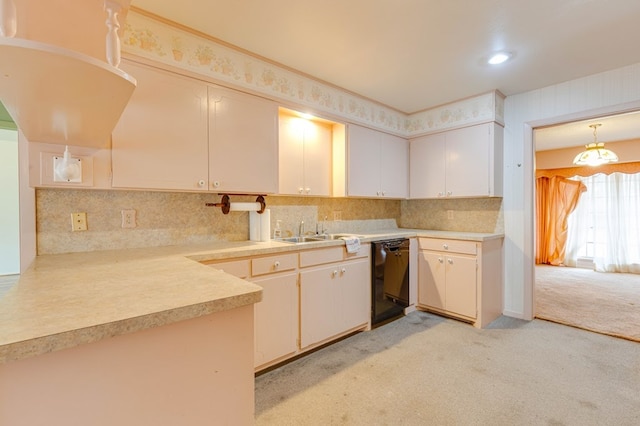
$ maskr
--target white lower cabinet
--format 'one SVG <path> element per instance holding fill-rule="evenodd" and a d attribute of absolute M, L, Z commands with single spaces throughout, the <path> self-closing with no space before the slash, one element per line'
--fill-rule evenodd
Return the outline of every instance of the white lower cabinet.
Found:
<path fill-rule="evenodd" d="M 418 275 L 418 308 L 453 317 L 473 323 L 477 327 L 484 327 L 502 314 L 503 296 L 502 261 L 502 239 L 493 239 L 481 242 L 476 241 L 453 240 L 434 238 L 419 238 Z"/>
<path fill-rule="evenodd" d="M 254 305 L 254 368 L 259 371 L 263 366 L 270 365 L 295 354 L 298 349 L 299 321 L 298 323 L 299 307 L 297 280 L 298 253 L 283 253 L 277 255 L 218 262 L 204 262 L 214 268 L 253 282 L 263 287 L 262 300 Z"/>
<path fill-rule="evenodd" d="M 348 254 L 344 246 L 337 246 L 247 258 L 202 262 L 212 267 L 258 284 L 263 288 L 262 300 L 254 305 L 254 368 L 258 371 L 277 364 L 316 346 L 359 329 L 367 329 L 370 324 L 371 307 L 370 278 L 370 244 L 363 244 L 358 253 Z"/>
<path fill-rule="evenodd" d="M 298 305 L 297 272 L 278 274 L 272 277 L 250 280 L 263 288 L 262 300 L 254 305 L 254 340 L 255 344 L 254 353 L 254 367 L 258 368 L 263 365 L 293 354 L 297 351 L 298 325 Z"/>
<path fill-rule="evenodd" d="M 333 264 L 302 271 L 300 275 L 301 349 L 324 341 L 368 322 L 370 317 L 371 302 L 370 295 L 370 264 L 367 258 Z"/>
<path fill-rule="evenodd" d="M 442 310 L 470 318 L 476 318 L 476 255 L 470 256 L 458 255 L 449 253 L 421 251 L 419 257 L 419 276 L 423 278 L 419 283 L 419 303 L 429 307 Z"/>

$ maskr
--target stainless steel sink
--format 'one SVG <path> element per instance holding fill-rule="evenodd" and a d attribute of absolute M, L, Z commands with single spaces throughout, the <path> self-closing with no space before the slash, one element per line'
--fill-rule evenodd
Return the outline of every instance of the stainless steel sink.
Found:
<path fill-rule="evenodd" d="M 298 236 L 274 239 L 274 241 L 296 244 L 305 243 L 325 241 L 333 240 L 337 240 L 346 237 L 354 236 L 360 238 L 365 238 L 361 235 L 343 234 L 324 234 L 322 235 Z"/>
<path fill-rule="evenodd" d="M 325 240 L 326 239 L 335 240 L 344 238 L 349 237 L 357 237 L 361 239 L 365 237 L 361 235 L 347 234 L 331 234 L 323 236 Z"/>
<path fill-rule="evenodd" d="M 314 242 L 323 241 L 327 239 L 320 237 L 322 236 L 299 236 L 297 237 L 291 237 L 274 239 L 274 241 L 289 243 L 294 243 L 294 244 Z"/>

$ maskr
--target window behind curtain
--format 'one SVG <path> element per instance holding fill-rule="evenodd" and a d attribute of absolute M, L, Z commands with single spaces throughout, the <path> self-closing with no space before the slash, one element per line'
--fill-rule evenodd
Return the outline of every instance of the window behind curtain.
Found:
<path fill-rule="evenodd" d="M 609 175 L 597 174 L 587 177 L 574 176 L 570 179 L 582 181 L 587 186 L 587 191 L 583 193 L 573 214 L 569 217 L 566 264 L 575 267 L 580 258 L 593 259 L 596 270 L 606 272 L 625 272 L 640 273 L 640 173 L 633 174 L 613 173 Z"/>

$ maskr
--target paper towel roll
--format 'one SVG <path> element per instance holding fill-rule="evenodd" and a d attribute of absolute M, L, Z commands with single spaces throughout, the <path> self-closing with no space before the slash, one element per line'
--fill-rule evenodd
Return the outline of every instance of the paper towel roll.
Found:
<path fill-rule="evenodd" d="M 250 241 L 261 241 L 261 220 L 260 216 L 262 216 L 256 212 L 252 211 L 251 210 L 250 215 L 249 227 L 250 237 Z"/>
<path fill-rule="evenodd" d="M 252 211 L 250 212 L 249 231 L 250 235 L 249 236 L 251 241 L 270 241 L 270 209 L 266 209 L 262 214 Z"/>
<path fill-rule="evenodd" d="M 230 211 L 245 211 L 256 212 L 260 210 L 261 208 L 261 204 L 257 202 L 233 202 L 231 203 L 230 204 Z"/>
<path fill-rule="evenodd" d="M 271 237 L 270 226 L 270 209 L 266 209 L 262 214 L 259 214 L 261 226 L 260 227 L 260 241 L 269 241 Z"/>

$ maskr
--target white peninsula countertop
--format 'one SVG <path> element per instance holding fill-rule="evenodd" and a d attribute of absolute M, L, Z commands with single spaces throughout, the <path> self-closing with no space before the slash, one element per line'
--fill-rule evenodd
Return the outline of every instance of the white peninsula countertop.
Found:
<path fill-rule="evenodd" d="M 343 240 L 334 240 L 299 244 L 276 242 L 215 242 L 208 244 L 102 251 L 38 256 L 14 287 L 0 299 L 0 364 L 96 341 L 110 337 L 172 323 L 259 302 L 262 296 L 260 286 L 199 263 L 206 261 L 267 254 L 285 251 L 295 251 L 344 244 Z M 450 238 L 480 241 L 502 237 L 502 234 L 493 234 L 401 229 L 389 229 L 371 232 L 358 232 L 364 242 L 393 238 L 412 237 Z"/>

